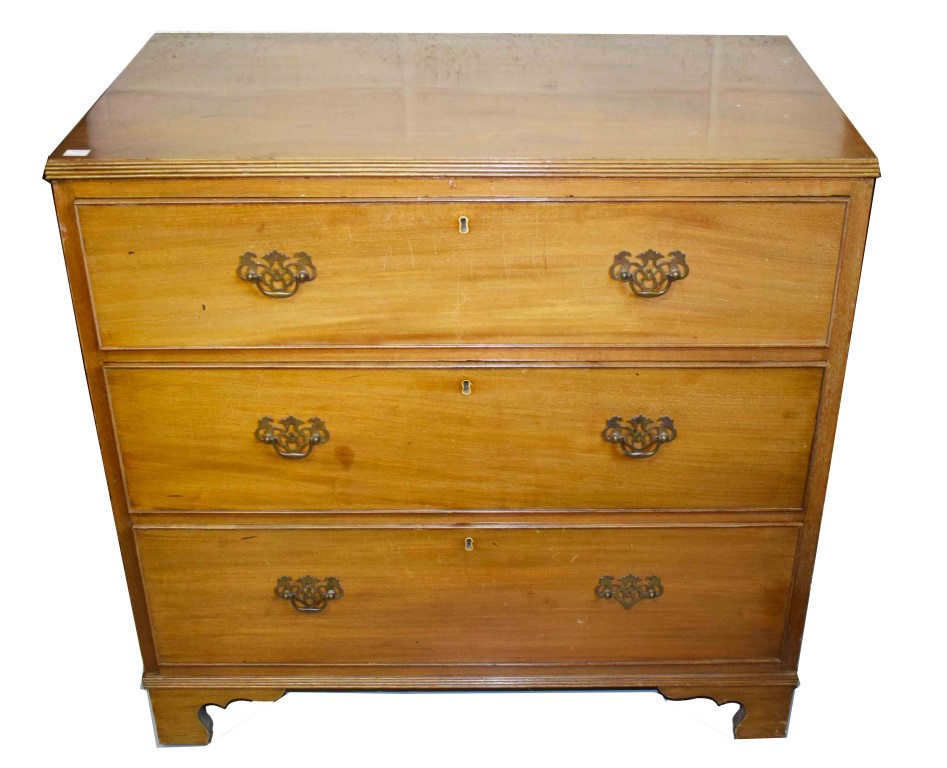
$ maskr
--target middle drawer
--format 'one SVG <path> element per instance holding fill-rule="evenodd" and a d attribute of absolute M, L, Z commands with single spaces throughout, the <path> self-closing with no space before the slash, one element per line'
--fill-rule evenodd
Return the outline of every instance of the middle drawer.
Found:
<path fill-rule="evenodd" d="M 537 368 L 505 369 L 112 368 L 107 375 L 130 506 L 139 510 L 207 510 L 584 509 L 608 508 L 679 509 L 801 509 L 821 381 L 821 368 Z"/>

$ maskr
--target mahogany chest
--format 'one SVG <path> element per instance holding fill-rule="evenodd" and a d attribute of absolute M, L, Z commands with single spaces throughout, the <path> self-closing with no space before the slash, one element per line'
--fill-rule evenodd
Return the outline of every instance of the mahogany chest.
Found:
<path fill-rule="evenodd" d="M 159 740 L 165 744 L 207 743 L 211 725 L 203 707 L 239 699 L 275 700 L 287 690 L 648 688 L 674 700 L 702 696 L 740 703 L 734 733 L 742 738 L 786 735 L 877 161 L 787 38 L 476 35 L 155 35 L 49 158 L 45 176 L 52 184 L 88 379 Z"/>

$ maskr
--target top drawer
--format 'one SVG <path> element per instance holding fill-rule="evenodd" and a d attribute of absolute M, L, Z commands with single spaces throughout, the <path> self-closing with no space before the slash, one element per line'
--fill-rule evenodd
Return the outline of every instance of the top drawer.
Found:
<path fill-rule="evenodd" d="M 716 346 L 773 345 L 823 346 L 826 342 L 845 212 L 843 201 L 747 202 L 705 200 L 618 202 L 324 202 L 81 204 L 77 206 L 101 343 L 104 348 L 317 346 L 322 345 L 503 345 Z M 662 279 L 675 271 L 680 280 Z"/>

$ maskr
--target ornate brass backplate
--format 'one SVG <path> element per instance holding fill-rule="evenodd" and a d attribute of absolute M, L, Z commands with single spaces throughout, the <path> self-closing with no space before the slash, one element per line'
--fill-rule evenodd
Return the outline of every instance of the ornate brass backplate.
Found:
<path fill-rule="evenodd" d="M 316 613 L 325 610 L 329 601 L 343 598 L 344 593 L 339 582 L 335 577 L 328 577 L 323 580 L 308 575 L 295 580 L 288 576 L 279 577 L 275 590 L 276 596 L 290 601 L 295 609 L 299 611 Z"/>
<path fill-rule="evenodd" d="M 634 605 L 644 599 L 655 599 L 663 595 L 664 589 L 659 577 L 653 575 L 643 578 L 630 574 L 617 580 L 611 575 L 602 576 L 594 591 L 596 596 L 605 599 L 614 599 L 626 609 L 630 609 Z"/>
<path fill-rule="evenodd" d="M 655 421 L 641 414 L 624 423 L 621 417 L 615 416 L 607 420 L 602 436 L 607 442 L 618 444 L 624 454 L 631 458 L 645 458 L 654 455 L 663 444 L 673 441 L 678 436 L 671 417 L 663 416 Z"/>
<path fill-rule="evenodd" d="M 323 421 L 318 418 L 312 418 L 307 421 L 288 415 L 277 423 L 270 417 L 260 418 L 255 434 L 257 439 L 264 443 L 271 444 L 280 457 L 296 459 L 308 457 L 314 446 L 328 441 L 330 436 Z"/>
<path fill-rule="evenodd" d="M 615 255 L 610 274 L 613 279 L 627 283 L 634 294 L 644 298 L 654 298 L 667 293 L 673 282 L 685 279 L 690 272 L 683 253 L 679 251 L 672 251 L 666 256 L 650 249 L 634 256 L 628 251 L 622 251 Z"/>
<path fill-rule="evenodd" d="M 242 255 L 237 273 L 241 280 L 255 284 L 263 295 L 274 298 L 286 298 L 294 295 L 302 283 L 314 280 L 316 276 L 316 269 L 307 253 L 301 251 L 289 256 L 273 249 L 264 256 L 258 256 L 250 251 Z"/>

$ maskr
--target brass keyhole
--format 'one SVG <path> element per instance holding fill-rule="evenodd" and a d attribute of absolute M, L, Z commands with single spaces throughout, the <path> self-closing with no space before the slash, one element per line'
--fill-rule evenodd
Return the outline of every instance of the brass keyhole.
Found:
<path fill-rule="evenodd" d="M 463 380 L 462 383 L 462 389 L 461 387 L 462 395 L 466 396 L 472 394 L 471 383 L 469 380 Z"/>
<path fill-rule="evenodd" d="M 462 234 L 467 234 L 469 230 L 468 221 L 468 217 L 464 216 L 460 216 L 458 222 L 459 220 L 459 232 Z"/>
<path fill-rule="evenodd" d="M 467 537 L 464 542 L 465 550 L 468 551 L 472 551 L 473 549 L 474 542 L 471 537 Z"/>

